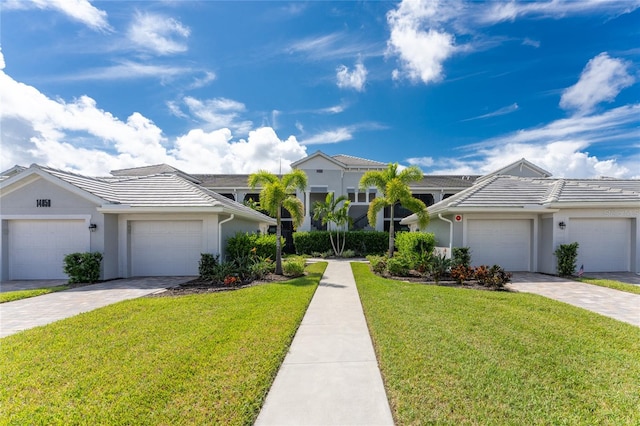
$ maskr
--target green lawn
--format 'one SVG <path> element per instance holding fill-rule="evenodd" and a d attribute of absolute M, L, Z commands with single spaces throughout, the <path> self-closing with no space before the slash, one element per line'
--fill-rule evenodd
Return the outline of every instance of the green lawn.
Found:
<path fill-rule="evenodd" d="M 228 425 L 253 423 L 327 264 L 317 263 L 309 266 L 307 276 L 281 283 L 266 284 L 236 291 L 191 296 L 137 299 L 116 304 L 49 325 L 3 338 L 0 345 L 0 405 L 1 409 L 0 424 L 92 424 L 151 424 L 221 424 Z"/>
<path fill-rule="evenodd" d="M 586 277 L 576 278 L 577 281 L 614 289 L 630 293 L 640 294 L 640 285 L 636 285 L 612 280 L 602 279 L 598 279 Z"/>
<path fill-rule="evenodd" d="M 20 290 L 0 293 L 0 303 L 10 302 L 23 299 L 42 295 L 55 292 L 66 290 L 71 287 L 67 285 L 62 285 L 60 286 L 48 287 L 35 289 L 25 290 Z"/>
<path fill-rule="evenodd" d="M 448 424 L 509 425 L 577 424 L 640 425 L 640 328 L 532 294 L 470 290 L 406 283 L 383 279 L 372 274 L 367 264 L 352 265 L 394 416 L 398 425 Z"/>

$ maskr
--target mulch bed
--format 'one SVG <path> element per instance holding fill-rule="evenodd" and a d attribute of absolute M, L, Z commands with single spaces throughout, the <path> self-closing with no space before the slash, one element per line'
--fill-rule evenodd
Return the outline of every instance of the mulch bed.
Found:
<path fill-rule="evenodd" d="M 273 274 L 269 274 L 262 279 L 238 285 L 229 286 L 219 282 L 204 280 L 197 278 L 176 287 L 170 288 L 164 291 L 148 295 L 145 297 L 165 297 L 180 296 L 194 294 L 202 294 L 242 289 L 264 284 L 285 281 L 293 279 L 294 277 Z"/>
<path fill-rule="evenodd" d="M 395 276 L 387 274 L 378 275 L 384 278 L 403 282 L 407 282 L 428 285 L 435 285 L 448 287 L 468 289 L 490 291 L 499 291 L 512 292 L 514 291 L 506 287 L 500 288 L 493 288 L 484 286 L 479 284 L 475 281 L 467 281 L 462 284 L 460 284 L 454 280 L 442 279 L 437 283 L 429 278 L 421 275 L 415 271 L 410 271 L 410 276 Z"/>

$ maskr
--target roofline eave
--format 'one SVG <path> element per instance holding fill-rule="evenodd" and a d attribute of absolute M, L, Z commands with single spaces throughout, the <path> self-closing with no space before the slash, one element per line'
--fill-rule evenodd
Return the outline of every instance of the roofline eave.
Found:
<path fill-rule="evenodd" d="M 204 214 L 234 214 L 235 216 L 253 220 L 257 222 L 271 224 L 276 224 L 276 220 L 260 213 L 252 214 L 245 212 L 218 206 L 133 206 L 125 204 L 106 204 L 97 208 L 97 212 L 109 214 L 149 214 L 153 213 L 160 214 Z"/>

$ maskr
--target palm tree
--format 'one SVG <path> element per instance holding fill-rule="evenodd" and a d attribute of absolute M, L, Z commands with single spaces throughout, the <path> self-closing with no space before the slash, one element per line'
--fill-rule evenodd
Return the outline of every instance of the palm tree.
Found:
<path fill-rule="evenodd" d="M 328 193 L 324 202 L 318 201 L 314 202 L 313 217 L 316 220 L 321 219 L 323 225 L 328 225 L 329 234 L 332 247 L 336 256 L 341 256 L 343 252 L 347 236 L 343 235 L 342 245 L 340 242 L 340 229 L 344 227 L 351 219 L 348 215 L 348 210 L 350 202 L 347 197 L 343 195 L 334 200 L 334 193 Z M 333 235 L 331 232 L 331 223 L 336 224 L 336 242 L 334 243 Z M 339 209 L 338 206 L 341 202 L 345 202 Z"/>
<path fill-rule="evenodd" d="M 290 213 L 295 227 L 299 226 L 304 219 L 304 206 L 302 202 L 293 195 L 296 190 L 304 191 L 307 186 L 307 176 L 303 171 L 295 169 L 289 173 L 284 175 L 280 178 L 269 171 L 261 170 L 249 176 L 248 184 L 253 190 L 258 186 L 262 187 L 260 194 L 260 208 L 268 212 L 271 216 L 275 217 L 277 222 L 276 233 L 276 266 L 275 273 L 279 275 L 283 274 L 282 266 L 281 217 L 281 208 L 286 209 Z"/>
<path fill-rule="evenodd" d="M 394 247 L 394 206 L 397 203 L 413 212 L 418 216 L 420 228 L 426 227 L 429 222 L 429 217 L 426 210 L 426 205 L 420 200 L 413 197 L 408 184 L 423 179 L 423 172 L 416 166 L 409 166 L 398 173 L 398 163 L 389 163 L 386 169 L 381 171 L 368 171 L 362 177 L 359 184 L 360 188 L 364 190 L 369 187 L 374 186 L 381 192 L 382 196 L 378 196 L 370 203 L 367 215 L 369 223 L 372 227 L 375 227 L 377 213 L 386 207 L 390 207 L 389 249 L 388 256 L 392 258 Z"/>

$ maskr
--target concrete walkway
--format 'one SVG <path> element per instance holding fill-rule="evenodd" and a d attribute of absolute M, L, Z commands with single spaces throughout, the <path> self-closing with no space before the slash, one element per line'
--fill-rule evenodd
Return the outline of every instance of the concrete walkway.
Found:
<path fill-rule="evenodd" d="M 586 309 L 640 327 L 640 294 L 634 294 L 599 286 L 568 280 L 558 277 L 533 273 L 514 273 L 512 283 L 506 285 L 510 288 L 518 291 L 538 294 L 553 299 Z"/>
<path fill-rule="evenodd" d="M 174 287 L 195 277 L 147 277 L 115 280 L 21 300 L 0 304 L 0 337 L 4 337 L 27 329 L 43 325 L 124 300 L 131 299 L 144 296 L 168 287 Z"/>
<path fill-rule="evenodd" d="M 393 420 L 349 261 L 331 260 L 299 328 L 288 353 L 277 375 L 255 424 L 259 426 L 270 425 L 393 425 Z"/>

